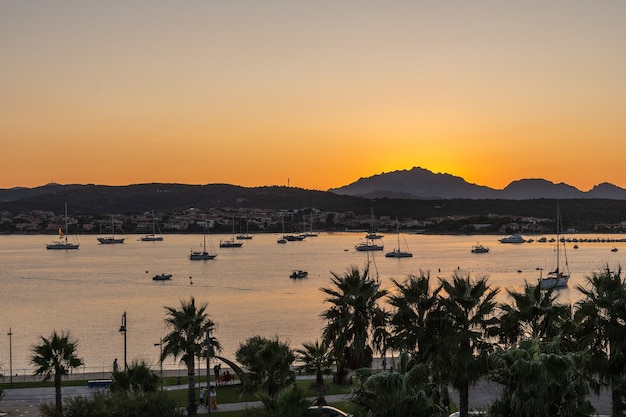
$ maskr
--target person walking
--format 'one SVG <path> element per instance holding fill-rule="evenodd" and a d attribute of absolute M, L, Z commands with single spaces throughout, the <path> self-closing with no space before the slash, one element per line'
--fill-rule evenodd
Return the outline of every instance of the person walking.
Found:
<path fill-rule="evenodd" d="M 215 386 L 211 386 L 210 389 L 209 396 L 210 404 L 210 408 L 213 410 L 217 409 L 217 405 L 216 394 Z"/>

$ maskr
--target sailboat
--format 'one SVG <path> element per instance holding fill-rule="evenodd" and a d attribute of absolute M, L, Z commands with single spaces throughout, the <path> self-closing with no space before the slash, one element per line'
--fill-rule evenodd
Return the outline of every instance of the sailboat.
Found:
<path fill-rule="evenodd" d="M 400 239 L 399 222 L 397 218 L 396 217 L 397 227 L 397 233 L 398 239 L 397 248 L 392 251 L 385 254 L 385 257 L 392 258 L 406 258 L 411 257 L 414 255 L 410 252 L 406 251 L 402 251 L 400 245 Z M 406 246 L 406 242 L 405 240 L 405 244 Z M 407 248 L 408 250 L 408 246 L 407 244 Z"/>
<path fill-rule="evenodd" d="M 547 274 L 546 277 L 540 277 L 540 289 L 546 289 L 566 287 L 570 278 L 570 274 L 565 247 L 565 239 L 560 239 L 559 235 L 562 229 L 560 210 L 557 204 L 556 236 L 555 244 L 556 260 L 555 269 Z M 561 245 L 563 250 L 563 254 L 564 264 L 561 266 Z"/>
<path fill-rule="evenodd" d="M 145 236 L 141 237 L 141 241 L 163 241 L 163 237 L 161 236 L 157 236 L 156 233 L 156 222 L 154 213 L 154 209 L 152 212 L 152 233 L 150 234 L 146 234 Z"/>
<path fill-rule="evenodd" d="M 304 234 L 305 237 L 317 237 L 318 235 L 318 233 L 313 231 L 313 213 L 311 213 L 311 218 L 310 229 L 309 231 L 305 231 Z"/>
<path fill-rule="evenodd" d="M 59 240 L 51 243 L 47 244 L 46 249 L 78 249 L 80 244 L 76 243 L 72 243 L 68 241 L 68 223 L 67 208 L 67 204 L 65 204 L 65 232 L 59 227 Z"/>
<path fill-rule="evenodd" d="M 377 234 L 374 230 L 374 219 L 373 208 L 371 214 L 371 226 L 372 228 L 370 232 L 365 235 L 366 241 L 356 245 L 355 248 L 358 251 L 381 251 L 384 249 L 384 245 L 381 243 L 376 243 L 384 236 Z"/>
<path fill-rule="evenodd" d="M 247 219 L 246 221 L 246 232 L 245 234 L 241 233 L 238 236 L 237 234 L 237 239 L 240 240 L 250 240 L 254 237 L 248 233 L 248 229 L 249 223 Z"/>
<path fill-rule="evenodd" d="M 286 244 L 287 242 L 287 241 L 284 236 L 284 216 L 281 216 L 281 220 L 282 226 L 283 237 L 277 239 L 277 243 L 280 244 Z"/>
<path fill-rule="evenodd" d="M 235 239 L 235 230 L 234 215 L 233 217 L 232 223 L 233 225 L 233 238 L 231 239 L 224 240 L 220 240 L 220 245 L 219 243 L 220 248 L 237 248 L 242 246 L 244 244 L 241 242 L 236 242 Z"/>
<path fill-rule="evenodd" d="M 207 226 L 207 222 L 204 218 L 203 235 L 203 251 L 191 251 L 189 259 L 192 260 L 210 260 L 215 258 L 218 254 L 210 254 L 207 250 L 207 231 L 206 233 Z"/>
<path fill-rule="evenodd" d="M 112 234 L 111 236 L 99 237 L 96 239 L 102 244 L 120 244 L 124 243 L 125 238 L 116 238 L 114 234 L 114 225 L 113 214 L 111 217 L 112 230 Z"/>

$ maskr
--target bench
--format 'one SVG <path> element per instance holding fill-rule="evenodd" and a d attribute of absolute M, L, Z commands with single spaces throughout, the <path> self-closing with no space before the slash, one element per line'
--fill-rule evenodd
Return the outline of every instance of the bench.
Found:
<path fill-rule="evenodd" d="M 87 383 L 89 388 L 107 388 L 111 385 L 112 381 L 111 379 L 102 379 L 98 380 L 89 380 Z"/>

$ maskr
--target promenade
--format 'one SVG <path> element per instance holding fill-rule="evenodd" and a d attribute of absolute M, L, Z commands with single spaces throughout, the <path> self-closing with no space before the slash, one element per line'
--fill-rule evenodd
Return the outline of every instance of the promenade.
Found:
<path fill-rule="evenodd" d="M 21 416 L 28 417 L 40 417 L 38 408 L 40 404 L 54 403 L 54 388 L 49 386 L 44 388 L 24 388 L 6 389 L 4 398 L 0 402 L 0 416 L 15 417 Z M 481 380 L 470 389 L 469 404 L 471 410 L 483 410 L 500 395 L 500 387 L 485 380 Z M 599 396 L 592 395 L 591 400 L 599 416 L 609 416 L 611 409 L 610 392 L 603 390 Z M 218 402 L 218 410 L 211 410 L 211 414 L 261 406 L 259 401 L 250 402 L 222 403 Z M 98 389 L 90 388 L 86 386 L 70 386 L 62 388 L 63 398 L 78 396 L 91 396 Z M 346 394 L 325 396 L 328 402 L 337 402 L 346 399 Z M 186 389 L 188 385 L 175 385 L 164 388 L 168 390 Z M 458 404 L 459 396 L 457 391 L 452 389 L 450 393 L 452 399 Z M 312 379 L 312 376 L 298 376 L 297 379 Z M 199 407 L 199 413 L 206 413 L 206 407 Z"/>

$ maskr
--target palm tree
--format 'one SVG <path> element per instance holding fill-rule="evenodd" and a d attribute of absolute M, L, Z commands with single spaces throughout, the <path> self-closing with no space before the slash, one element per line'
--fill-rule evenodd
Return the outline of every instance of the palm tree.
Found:
<path fill-rule="evenodd" d="M 170 307 L 165 307 L 168 315 L 165 320 L 168 327 L 172 330 L 163 340 L 163 349 L 160 359 L 162 363 L 167 356 L 180 357 L 180 361 L 187 367 L 188 383 L 188 399 L 187 412 L 189 416 L 197 416 L 195 389 L 195 356 L 201 357 L 204 353 L 211 355 L 216 351 L 222 351 L 218 340 L 207 336 L 215 330 L 217 324 L 210 320 L 205 312 L 207 304 L 196 307 L 194 296 L 188 302 L 182 301 L 180 310 Z"/>
<path fill-rule="evenodd" d="M 42 375 L 45 382 L 54 377 L 55 395 L 55 407 L 58 414 L 62 416 L 62 405 L 61 380 L 63 376 L 67 376 L 72 369 L 79 367 L 83 365 L 83 360 L 76 355 L 76 351 L 78 342 L 70 339 L 70 334 L 61 333 L 60 336 L 55 330 L 49 340 L 41 336 L 41 344 L 34 346 L 32 350 L 34 354 L 31 358 L 31 363 L 37 367 L 33 375 Z"/>
<path fill-rule="evenodd" d="M 500 337 L 502 342 L 513 344 L 523 339 L 538 338 L 548 341 L 560 334 L 562 326 L 570 314 L 569 306 L 554 303 L 557 297 L 553 289 L 542 290 L 539 284 L 532 285 L 526 282 L 523 292 L 517 292 L 506 289 L 507 293 L 512 300 L 511 304 L 502 303 L 499 308 L 502 310 L 500 328 L 501 333 Z"/>
<path fill-rule="evenodd" d="M 622 415 L 626 407 L 623 400 L 625 395 L 623 374 L 626 364 L 626 282 L 621 273 L 621 267 L 613 272 L 608 266 L 601 272 L 596 272 L 586 279 L 588 288 L 579 285 L 575 288 L 585 297 L 576 304 L 575 319 L 580 324 L 580 340 L 590 349 L 592 360 L 590 368 L 592 372 L 599 376 L 601 382 L 611 386 L 612 396 L 612 415 Z"/>
<path fill-rule="evenodd" d="M 403 352 L 410 352 L 415 356 L 426 350 L 426 345 L 432 341 L 432 334 L 427 325 L 427 318 L 437 305 L 438 295 L 441 288 L 431 289 L 430 284 L 430 276 L 421 272 L 419 276 L 409 275 L 404 282 L 400 283 L 393 278 L 390 279 L 396 287 L 397 291 L 394 295 L 389 296 L 389 302 L 394 308 L 390 321 L 391 329 L 390 344 L 393 349 Z"/>
<path fill-rule="evenodd" d="M 443 292 L 439 297 L 437 311 L 431 314 L 428 326 L 435 334 L 436 340 L 430 353 L 432 360 L 439 372 L 447 376 L 450 382 L 459 392 L 459 409 L 461 417 L 468 417 L 469 389 L 470 385 L 476 382 L 487 370 L 487 355 L 493 349 L 489 340 L 497 334 L 498 319 L 494 315 L 496 304 L 494 299 L 499 290 L 493 289 L 488 285 L 486 276 L 473 281 L 469 275 L 465 276 L 454 274 L 451 281 L 440 279 Z"/>
<path fill-rule="evenodd" d="M 318 405 L 325 405 L 326 401 L 324 395 L 325 388 L 324 379 L 324 375 L 328 375 L 331 373 L 332 361 L 331 353 L 327 344 L 317 340 L 313 343 L 303 343 L 303 349 L 297 349 L 298 359 L 304 364 L 303 368 L 314 370 L 316 377 L 315 384 L 317 397 L 315 404 Z"/>
<path fill-rule="evenodd" d="M 277 395 L 280 390 L 295 382 L 295 375 L 291 368 L 291 366 L 295 360 L 295 355 L 287 344 L 279 341 L 277 336 L 273 339 L 267 339 L 260 336 L 255 336 L 242 343 L 236 353 L 236 360 L 246 366 L 250 372 L 246 379 L 246 389 L 258 389 L 261 385 L 266 388 L 269 396 L 273 398 Z"/>
<path fill-rule="evenodd" d="M 490 359 L 492 367 L 488 378 L 504 386 L 503 395 L 491 405 L 489 416 L 516 417 L 587 416 L 592 414 L 593 408 L 588 398 L 590 391 L 589 382 L 584 374 L 585 363 L 588 359 L 587 352 L 583 351 L 571 352 L 563 351 L 560 338 L 558 337 L 547 343 L 537 338 L 522 341 L 518 347 L 499 351 L 493 354 Z"/>
<path fill-rule="evenodd" d="M 156 392 L 159 384 L 159 376 L 154 372 L 150 368 L 144 361 L 139 362 L 133 361 L 126 371 L 114 371 L 112 377 L 112 383 L 110 387 L 110 391 L 147 393 L 148 392 Z"/>
<path fill-rule="evenodd" d="M 436 385 L 428 382 L 428 370 L 425 364 L 410 366 L 407 352 L 401 354 L 399 364 L 394 372 L 383 372 L 365 368 L 354 371 L 361 383 L 352 392 L 350 399 L 357 407 L 357 415 L 372 417 L 384 417 L 403 416 L 430 417 L 441 416 L 444 409 L 439 403 L 439 397 Z"/>
<path fill-rule="evenodd" d="M 365 268 L 362 273 L 358 268 L 353 266 L 342 276 L 332 272 L 331 282 L 336 288 L 324 288 L 320 290 L 329 296 L 325 301 L 331 303 L 331 307 L 320 315 L 326 322 L 326 326 L 323 331 L 323 339 L 331 348 L 337 364 L 337 381 L 341 383 L 345 382 L 347 370 L 370 366 L 373 356 L 374 348 L 382 352 L 384 343 L 388 335 L 386 329 L 388 315 L 378 304 L 379 300 L 387 295 L 387 291 L 380 289 L 379 283 L 372 279 L 369 274 L 369 268 Z"/>

